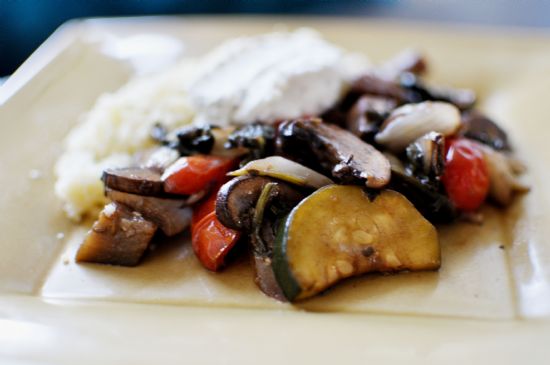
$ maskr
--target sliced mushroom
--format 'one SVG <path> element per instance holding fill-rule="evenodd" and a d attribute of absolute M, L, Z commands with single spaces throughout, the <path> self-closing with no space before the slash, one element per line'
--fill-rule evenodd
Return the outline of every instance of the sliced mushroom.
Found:
<path fill-rule="evenodd" d="M 298 204 L 298 201 L 286 201 L 282 209 L 277 192 L 276 183 L 272 182 L 265 185 L 256 203 L 253 220 L 253 228 L 250 234 L 250 241 L 252 245 L 252 253 L 255 272 L 255 282 L 262 291 L 267 295 L 281 301 L 286 301 L 284 294 L 276 279 L 272 265 L 273 261 L 273 250 L 278 229 L 280 224 L 284 221 L 284 217 L 290 212 L 292 208 Z M 285 200 L 286 196 L 281 198 Z"/>
<path fill-rule="evenodd" d="M 408 104 L 400 107 L 394 110 L 382 125 L 381 130 L 375 137 L 375 141 L 384 146 L 394 153 L 401 153 L 408 145 L 427 133 L 434 131 L 446 136 L 454 134 L 461 126 L 460 114 L 458 109 L 452 104 L 441 102 L 432 102 L 428 101 L 416 104 Z"/>
<path fill-rule="evenodd" d="M 76 255 L 76 262 L 90 262 L 115 265 L 129 266 L 133 266 L 137 264 L 143 255 L 149 244 L 157 228 L 156 224 L 144 219 L 140 213 L 131 210 L 123 205 L 114 202 L 105 206 L 80 247 Z"/>
<path fill-rule="evenodd" d="M 496 151 L 489 147 L 483 146 L 482 150 L 484 155 L 484 159 L 486 163 L 489 175 L 490 186 L 489 189 L 489 196 L 497 203 L 503 206 L 509 205 L 512 201 L 514 195 L 517 193 L 526 192 L 530 188 L 519 180 L 516 173 L 517 169 L 516 168 L 517 161 L 511 160 L 508 156 L 501 152 Z"/>
<path fill-rule="evenodd" d="M 277 208 L 284 210 L 287 205 L 292 205 L 300 201 L 305 196 L 302 192 L 288 184 L 272 178 L 263 176 L 258 176 L 247 175 L 234 178 L 225 184 L 220 188 L 216 202 L 216 216 L 222 224 L 230 228 L 246 232 L 250 232 L 255 224 L 253 220 L 256 204 L 266 184 L 272 183 L 276 183 L 272 194 L 279 197 L 280 201 L 277 202 Z"/>
<path fill-rule="evenodd" d="M 348 113 L 346 123 L 346 129 L 358 137 L 367 142 L 371 142 L 374 141 L 374 137 L 379 130 L 379 127 L 389 114 L 397 105 L 393 99 L 365 95 L 360 98 L 357 101 Z"/>
<path fill-rule="evenodd" d="M 371 74 L 367 74 L 356 80 L 352 85 L 350 91 L 351 94 L 376 96 L 394 99 L 399 104 L 414 102 L 419 101 L 413 98 L 414 94 L 412 94 L 406 89 L 402 87 L 397 83 L 392 81 L 386 80 Z"/>
<path fill-rule="evenodd" d="M 442 134 L 435 132 L 430 132 L 415 141 L 406 148 L 406 154 L 412 168 L 412 173 L 422 180 L 424 179 L 431 183 L 431 182 L 438 181 L 438 178 L 443 174 L 445 163 L 445 140 Z"/>
<path fill-rule="evenodd" d="M 188 201 L 181 199 L 171 199 L 138 195 L 106 188 L 105 190 L 107 197 L 116 202 L 123 204 L 140 213 L 147 219 L 157 224 L 162 231 L 168 236 L 172 236 L 181 232 L 188 227 L 191 221 L 192 211 L 188 205 Z"/>
<path fill-rule="evenodd" d="M 310 119 L 300 119 L 283 122 L 279 127 L 277 145 L 282 154 L 300 162 L 313 169 L 322 169 L 325 174 L 330 174 L 341 183 L 360 183 L 372 188 L 381 188 L 389 182 L 391 174 L 390 164 L 384 156 L 377 150 L 351 133 L 335 125 L 323 123 L 321 119 L 314 118 Z"/>
<path fill-rule="evenodd" d="M 159 172 L 151 169 L 143 168 L 135 168 L 131 167 L 129 168 L 106 169 L 103 173 L 102 180 L 106 187 L 112 189 L 134 194 L 152 196 L 158 196 L 164 194 L 163 182 L 160 178 L 161 176 Z"/>
<path fill-rule="evenodd" d="M 285 296 L 275 277 L 272 265 L 273 259 L 268 255 L 263 255 L 253 254 L 253 263 L 255 274 L 255 282 L 262 292 L 268 296 L 283 302 L 287 301 Z"/>
<path fill-rule="evenodd" d="M 284 182 L 269 177 L 246 175 L 232 179 L 220 189 L 216 203 L 216 215 L 220 222 L 228 227 L 240 230 L 248 234 L 250 238 L 255 275 L 255 282 L 264 293 L 279 300 L 285 300 L 276 280 L 271 266 L 273 246 L 278 225 L 284 216 L 305 197 L 305 193 Z"/>
<path fill-rule="evenodd" d="M 489 146 L 496 150 L 510 150 L 507 134 L 493 121 L 478 111 L 469 111 L 462 114 L 462 124 L 463 122 L 462 133 L 467 137 L 476 140 Z"/>
<path fill-rule="evenodd" d="M 295 162 L 279 156 L 271 156 L 262 159 L 254 160 L 248 163 L 240 169 L 230 173 L 231 176 L 239 176 L 251 174 L 256 175 L 268 176 L 280 179 L 296 185 L 308 187 L 317 189 L 326 185 L 333 184 L 332 180 L 321 174 L 313 170 Z"/>

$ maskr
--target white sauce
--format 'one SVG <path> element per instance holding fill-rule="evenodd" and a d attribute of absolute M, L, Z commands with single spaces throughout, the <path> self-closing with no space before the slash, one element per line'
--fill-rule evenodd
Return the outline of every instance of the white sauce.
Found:
<path fill-rule="evenodd" d="M 195 123 L 210 123 L 222 126 L 230 124 L 243 124 L 255 121 L 273 121 L 278 119 L 299 117 L 305 115 L 318 115 L 336 103 L 346 83 L 367 69 L 366 59 L 348 53 L 322 39 L 318 33 L 308 29 L 302 29 L 291 33 L 282 32 L 234 39 L 223 44 L 205 56 L 202 60 L 195 76 L 190 83 L 188 89 L 190 100 L 197 113 Z"/>

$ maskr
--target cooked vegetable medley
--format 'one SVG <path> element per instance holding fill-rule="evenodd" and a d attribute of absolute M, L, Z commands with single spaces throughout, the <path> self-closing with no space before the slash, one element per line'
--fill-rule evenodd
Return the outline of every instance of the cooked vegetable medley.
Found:
<path fill-rule="evenodd" d="M 76 261 L 129 266 L 137 265 L 152 240 L 168 236 L 189 237 L 182 234 L 189 227 L 193 250 L 205 269 L 221 272 L 230 262 L 236 247 L 247 247 L 255 270 L 255 282 L 264 293 L 281 301 L 296 301 L 311 297 L 347 278 L 368 273 L 437 270 L 441 264 L 438 234 L 434 224 L 470 219 L 486 201 L 507 206 L 516 194 L 529 189 L 517 179 L 523 168 L 511 155 L 511 145 L 506 134 L 495 122 L 475 108 L 476 97 L 472 91 L 429 85 L 421 79 L 428 67 L 427 60 L 415 53 L 407 52 L 377 68 L 370 69 L 352 81 L 335 104 L 314 115 L 309 114 L 294 118 L 250 120 L 248 124 L 234 126 L 214 120 L 173 130 L 159 120 L 150 133 L 158 148 L 137 153 L 133 166 L 105 170 L 102 178 L 106 195 L 111 202 L 105 206 L 77 253 Z"/>

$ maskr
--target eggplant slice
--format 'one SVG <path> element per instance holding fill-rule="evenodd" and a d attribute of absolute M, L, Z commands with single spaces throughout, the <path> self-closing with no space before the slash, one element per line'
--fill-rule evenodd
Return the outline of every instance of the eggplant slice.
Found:
<path fill-rule="evenodd" d="M 192 211 L 186 200 L 180 199 L 171 199 L 138 195 L 106 188 L 105 192 L 108 198 L 115 202 L 123 204 L 140 213 L 147 219 L 157 224 L 162 231 L 168 236 L 172 236 L 181 232 L 190 225 L 192 215 Z"/>
<path fill-rule="evenodd" d="M 391 175 L 390 163 L 382 153 L 350 132 L 332 124 L 324 123 L 321 119 L 312 118 L 310 119 L 298 119 L 283 122 L 279 127 L 277 146 L 282 154 L 315 170 L 322 169 L 324 174 L 331 175 L 339 182 L 345 184 L 364 184 L 370 188 L 381 188 L 389 183 Z"/>
<path fill-rule="evenodd" d="M 115 203 L 109 203 L 102 211 L 77 252 L 76 259 L 77 262 L 89 262 L 116 265 L 129 266 L 134 266 L 138 263 L 148 246 L 157 228 L 157 225 L 143 218 L 140 213 L 133 211 L 121 204 Z"/>
<path fill-rule="evenodd" d="M 161 174 L 157 171 L 151 169 L 135 167 L 128 168 L 106 169 L 103 173 L 102 180 L 107 188 L 134 194 L 150 196 L 158 196 L 164 193 L 163 183 L 161 179 Z"/>

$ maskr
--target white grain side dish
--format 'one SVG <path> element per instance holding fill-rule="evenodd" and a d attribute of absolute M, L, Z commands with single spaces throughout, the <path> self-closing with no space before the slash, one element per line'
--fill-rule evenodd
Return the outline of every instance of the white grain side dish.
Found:
<path fill-rule="evenodd" d="M 130 165 L 133 153 L 155 145 L 150 137 L 150 130 L 155 123 L 161 121 L 171 128 L 185 125 L 191 122 L 194 115 L 184 85 L 193 69 L 193 63 L 185 61 L 175 67 L 160 74 L 142 77 L 134 79 L 117 91 L 102 95 L 90 111 L 82 116 L 65 140 L 65 150 L 55 166 L 56 181 L 55 192 L 64 204 L 64 209 L 68 217 L 78 221 L 84 214 L 95 214 L 107 201 L 103 193 L 103 186 L 100 179 L 103 170 L 110 167 L 122 167 Z"/>

